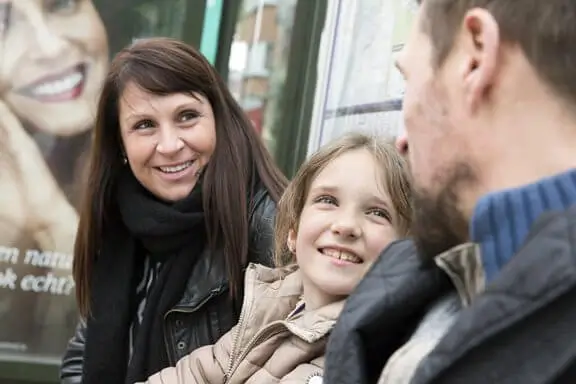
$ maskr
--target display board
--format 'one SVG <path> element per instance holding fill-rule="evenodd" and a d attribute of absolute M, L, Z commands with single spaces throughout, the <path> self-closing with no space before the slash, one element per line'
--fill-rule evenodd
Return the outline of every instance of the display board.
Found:
<path fill-rule="evenodd" d="M 411 0 L 341 0 L 329 2 L 328 17 L 322 39 L 318 68 L 319 75 L 316 90 L 315 106 L 309 144 L 309 154 L 323 144 L 349 131 L 361 131 L 397 136 L 402 130 L 401 108 L 404 89 L 404 83 L 401 75 L 394 65 L 395 56 L 402 48 L 408 33 L 416 11 L 416 3 Z"/>
<path fill-rule="evenodd" d="M 73 242 L 77 225 L 80 194 L 89 149 L 97 99 L 112 55 L 135 39 L 150 36 L 170 36 L 179 38 L 186 29 L 186 15 L 190 14 L 190 2 L 186 0 L 82 0 L 60 1 L 32 0 L 0 0 L 0 361 L 59 361 L 78 319 L 74 297 L 74 283 L 71 275 Z"/>

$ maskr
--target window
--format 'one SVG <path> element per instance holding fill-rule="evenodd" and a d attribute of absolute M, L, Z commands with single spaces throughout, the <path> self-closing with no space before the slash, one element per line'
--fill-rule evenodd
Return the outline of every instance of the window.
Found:
<path fill-rule="evenodd" d="M 279 165 L 289 177 L 296 170 L 305 155 L 316 80 L 316 61 L 326 8 L 327 0 L 279 0 L 275 1 L 255 0 L 239 0 L 239 14 L 235 16 L 229 59 L 225 68 L 219 68 L 220 72 L 227 74 L 228 83 L 234 95 L 250 117 L 256 129 L 262 136 Z"/>
<path fill-rule="evenodd" d="M 251 119 L 257 131 L 265 137 L 269 136 L 269 127 L 273 118 L 271 110 L 284 84 L 284 76 L 286 63 L 290 54 L 289 43 L 292 37 L 291 32 L 296 4 L 296 0 L 279 0 L 275 1 L 253 0 L 244 0 L 236 24 L 228 65 L 228 83 L 230 88 L 240 104 Z M 278 50 L 284 48 L 283 52 Z"/>
<path fill-rule="evenodd" d="M 348 131 L 355 130 L 397 136 L 403 129 L 401 114 L 401 101 L 404 91 L 404 83 L 401 75 L 394 65 L 394 55 L 401 50 L 416 10 L 414 1 L 381 0 L 369 2 L 350 2 L 343 0 L 336 0 L 329 3 L 326 28 L 323 33 L 319 63 L 319 71 L 322 75 L 317 84 L 311 136 L 308 149 L 309 153 L 315 151 L 318 147 Z"/>

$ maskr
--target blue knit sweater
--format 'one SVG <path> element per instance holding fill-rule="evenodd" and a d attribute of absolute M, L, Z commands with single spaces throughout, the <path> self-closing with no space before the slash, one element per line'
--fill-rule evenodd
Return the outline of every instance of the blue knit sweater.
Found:
<path fill-rule="evenodd" d="M 576 203 L 576 169 L 558 175 L 543 179 L 535 183 L 512 189 L 491 193 L 481 198 L 475 208 L 470 227 L 471 239 L 480 245 L 487 282 L 493 279 L 501 269 L 514 255 L 523 244 L 535 220 L 546 211 L 564 210 Z"/>

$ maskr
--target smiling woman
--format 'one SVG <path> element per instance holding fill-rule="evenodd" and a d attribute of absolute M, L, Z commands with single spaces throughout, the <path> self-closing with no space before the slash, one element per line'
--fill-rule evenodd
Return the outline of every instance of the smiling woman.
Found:
<path fill-rule="evenodd" d="M 155 95 L 145 91 L 134 83 L 129 82 L 119 103 L 121 136 L 123 141 L 126 159 L 133 173 L 143 186 L 160 199 L 167 201 L 177 201 L 189 195 L 214 151 L 216 143 L 215 120 L 211 105 L 205 97 L 200 94 L 187 94 Z"/>
<path fill-rule="evenodd" d="M 100 383 L 103 377 L 111 384 L 138 381 L 163 368 L 174 364 L 184 355 L 201 346 L 213 343 L 237 322 L 242 298 L 242 283 L 248 262 L 272 265 L 273 231 L 276 204 L 287 182 L 276 167 L 251 124 L 215 70 L 197 50 L 179 41 L 163 38 L 140 40 L 117 55 L 104 82 L 98 106 L 88 179 L 74 251 L 74 271 L 77 299 L 83 320 L 64 357 L 62 379 L 64 383 Z"/>
<path fill-rule="evenodd" d="M 108 66 L 108 45 L 106 33 L 101 20 L 91 0 L 23 0 L 11 1 L 3 0 L 4 14 L 2 29 L 4 34 L 2 49 L 10 54 L 4 56 L 0 68 L 0 79 L 5 101 L 19 117 L 23 118 L 39 130 L 58 135 L 71 135 L 91 129 L 94 105 Z"/>
<path fill-rule="evenodd" d="M 59 281 L 72 281 L 70 269 L 29 262 L 27 255 L 34 253 L 45 256 L 55 252 L 71 256 L 78 217 L 75 207 L 77 195 L 76 188 L 88 145 L 97 98 L 108 67 L 108 41 L 102 21 L 91 0 L 0 0 L 0 246 L 9 249 L 16 256 L 9 269 L 17 276 L 14 291 L 1 295 L 0 304 L 0 357 L 7 353 L 13 359 L 21 353 L 28 356 L 53 356 L 60 353 L 74 326 L 77 316 L 73 297 L 66 295 L 52 295 L 48 292 L 33 293 L 25 282 L 39 276 L 52 276 Z M 6 271 L 0 264 L 0 275 Z"/>

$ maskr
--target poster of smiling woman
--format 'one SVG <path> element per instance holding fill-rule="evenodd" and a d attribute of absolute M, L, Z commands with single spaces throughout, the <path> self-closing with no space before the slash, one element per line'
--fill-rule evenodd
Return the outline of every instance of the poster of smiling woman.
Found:
<path fill-rule="evenodd" d="M 178 24 L 178 15 L 185 14 L 186 0 L 163 1 L 129 0 L 0 0 L 0 358 L 20 355 L 59 358 L 77 321 L 73 281 L 71 275 L 73 245 L 78 219 L 79 196 L 91 138 L 91 132 L 98 95 L 107 70 L 111 54 L 135 38 L 166 32 L 166 25 Z M 168 11 L 171 17 L 163 17 Z"/>

